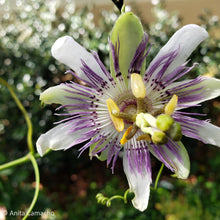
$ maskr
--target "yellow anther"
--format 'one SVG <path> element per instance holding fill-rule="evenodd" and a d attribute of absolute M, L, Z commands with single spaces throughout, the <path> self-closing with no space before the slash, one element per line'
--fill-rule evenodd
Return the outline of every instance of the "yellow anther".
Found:
<path fill-rule="evenodd" d="M 123 131 L 124 129 L 124 123 L 123 119 L 115 117 L 112 113 L 112 111 L 116 111 L 115 110 L 119 112 L 120 111 L 116 103 L 110 98 L 106 100 L 107 107 L 109 112 L 110 117 L 114 125 L 115 129 L 119 132 Z"/>
<path fill-rule="evenodd" d="M 131 87 L 133 95 L 137 98 L 145 98 L 146 94 L 146 89 L 141 75 L 136 73 L 132 73 L 131 76 Z"/>
<path fill-rule="evenodd" d="M 165 107 L 164 112 L 165 110 L 165 114 L 171 116 L 175 110 L 176 107 L 178 102 L 178 96 L 174 94 L 172 98 L 170 100 Z"/>
<path fill-rule="evenodd" d="M 123 136 L 120 141 L 121 145 L 123 145 L 129 140 L 126 138 L 131 131 L 133 126 L 131 126 L 129 127 L 128 128 L 123 135 Z"/>
<path fill-rule="evenodd" d="M 149 142 L 152 141 L 150 135 L 148 134 L 142 134 L 144 135 L 140 135 L 137 139 L 137 141 L 145 140 Z"/>

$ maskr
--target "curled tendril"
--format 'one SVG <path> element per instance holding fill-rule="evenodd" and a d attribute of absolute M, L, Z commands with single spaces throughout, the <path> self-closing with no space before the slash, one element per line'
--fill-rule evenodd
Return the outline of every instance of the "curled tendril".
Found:
<path fill-rule="evenodd" d="M 123 196 L 119 195 L 116 195 L 109 198 L 104 196 L 102 193 L 98 193 L 96 196 L 97 201 L 99 204 L 106 205 L 108 207 L 112 206 L 111 205 L 111 201 L 115 199 L 122 199 L 126 205 L 127 201 L 127 196 L 130 190 L 128 189 L 127 189 L 124 194 Z"/>
<path fill-rule="evenodd" d="M 105 197 L 102 193 L 98 193 L 96 196 L 97 202 L 99 204 L 106 205 L 108 207 L 112 206 L 111 205 L 111 201 L 115 199 L 119 199 L 123 200 L 126 205 L 127 201 L 127 198 L 128 194 L 130 191 L 130 189 L 127 189 L 124 194 L 123 196 L 119 195 L 115 195 L 109 198 L 110 197 Z M 164 166 L 163 162 L 158 173 L 156 179 L 154 187 L 151 187 L 152 190 L 157 190 L 158 186 L 158 183 L 162 173 Z"/>
<path fill-rule="evenodd" d="M 111 204 L 111 201 L 109 204 L 108 199 L 109 201 L 109 198 L 104 196 L 102 193 L 98 193 L 96 196 L 97 201 L 99 204 L 106 205 L 108 208 Z M 107 203 L 108 202 L 108 205 Z"/>

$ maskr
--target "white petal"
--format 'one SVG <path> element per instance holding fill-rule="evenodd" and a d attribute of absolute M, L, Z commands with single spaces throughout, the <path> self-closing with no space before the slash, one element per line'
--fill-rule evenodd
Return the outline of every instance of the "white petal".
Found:
<path fill-rule="evenodd" d="M 209 144 L 210 144 L 220 147 L 220 128 L 207 122 L 203 122 L 202 124 L 203 126 L 198 130 L 198 134 L 204 141 L 204 143 Z"/>
<path fill-rule="evenodd" d="M 66 96 L 70 96 L 70 93 L 64 90 L 68 87 L 63 84 L 60 84 L 60 85 L 52 87 L 49 88 L 44 91 L 40 96 L 40 100 L 45 104 L 51 104 L 56 103 L 54 104 L 59 104 L 63 105 L 68 104 L 70 103 L 70 99 L 66 98 Z"/>
<path fill-rule="evenodd" d="M 177 56 L 168 68 L 165 73 L 164 76 L 168 73 L 172 72 L 176 67 L 178 67 L 183 64 L 199 44 L 208 37 L 208 35 L 207 31 L 203 28 L 197 25 L 193 24 L 189 24 L 189 25 L 184 26 L 175 33 L 170 39 L 165 46 L 161 49 L 157 55 L 153 60 L 149 66 L 148 69 L 161 57 L 170 52 L 179 49 L 178 55 Z"/>
<path fill-rule="evenodd" d="M 177 146 L 174 148 L 178 149 L 178 155 L 169 149 L 166 145 L 162 145 L 160 146 L 164 153 L 163 152 L 160 156 L 149 144 L 149 148 L 151 152 L 156 158 L 162 162 L 170 169 L 175 172 L 176 176 L 179 178 L 184 179 L 188 178 L 188 177 L 190 170 L 190 162 L 188 154 L 184 146 L 181 142 L 176 142 L 170 141 L 171 144 Z"/>
<path fill-rule="evenodd" d="M 79 44 L 72 38 L 69 36 L 64 36 L 62 37 L 57 39 L 55 43 L 53 45 L 51 50 L 52 56 L 62 63 L 66 65 L 76 72 L 82 79 L 87 79 L 87 78 L 82 70 L 81 71 L 82 65 L 82 60 L 97 74 L 103 77 L 104 77 L 104 75 L 100 67 L 91 53 L 90 53 L 83 47 Z"/>
<path fill-rule="evenodd" d="M 193 86 L 192 86 L 182 89 L 174 93 L 178 95 L 178 92 L 182 93 L 181 92 L 190 90 L 194 90 L 198 88 L 203 87 L 202 89 L 198 91 L 190 92 L 189 95 L 194 95 L 202 93 L 201 96 L 202 96 L 201 99 L 189 102 L 183 102 L 180 104 L 192 105 L 190 106 L 195 105 L 211 99 L 218 97 L 220 94 L 220 80 L 215 78 L 207 77 L 199 77 L 203 80 L 201 82 Z M 176 88 L 180 87 L 190 81 L 191 80 L 185 80 L 185 81 L 173 83 L 166 88 L 167 90 L 171 90 L 172 92 L 172 88 Z M 176 107 L 178 108 L 176 109 L 182 109 L 180 108 Z"/>
<path fill-rule="evenodd" d="M 143 211 L 146 209 L 147 209 L 149 198 L 150 192 L 151 176 L 151 172 L 147 172 L 146 170 L 141 174 L 137 171 L 135 166 L 131 172 L 128 159 L 125 151 L 124 150 L 123 157 L 123 165 L 124 171 L 126 175 L 129 185 L 130 191 L 134 192 L 135 196 L 133 200 L 132 199 L 133 206 L 137 209 L 141 211 Z"/>
<path fill-rule="evenodd" d="M 181 161 L 174 155 L 176 154 L 172 154 L 172 152 L 167 149 L 165 151 L 170 159 L 172 160 L 175 165 L 176 170 L 175 173 L 176 174 L 178 178 L 184 179 L 188 178 L 190 170 L 190 162 L 189 158 L 188 153 L 185 148 L 183 144 L 180 142 L 178 142 L 179 147 L 180 147 L 178 152 L 179 152 L 181 160 Z"/>
<path fill-rule="evenodd" d="M 205 77 L 201 77 L 202 79 L 206 79 L 200 84 L 205 87 L 203 88 L 207 90 L 206 91 L 204 99 L 201 101 L 203 102 L 207 100 L 209 100 L 219 96 L 220 94 L 220 80 L 215 78 Z"/>
<path fill-rule="evenodd" d="M 220 128 L 206 121 L 201 121 L 201 120 L 185 116 L 180 116 L 182 117 L 178 120 L 177 118 L 177 121 L 181 124 L 183 132 L 184 135 L 189 137 L 196 138 L 202 141 L 207 144 L 211 144 L 220 147 Z"/>
<path fill-rule="evenodd" d="M 53 128 L 44 134 L 41 135 L 38 139 L 36 143 L 38 153 L 42 156 L 45 154 L 48 149 L 55 150 L 62 150 L 66 148 L 72 144 L 75 138 L 75 136 L 71 133 L 68 132 L 70 127 L 65 124 L 61 124 Z"/>

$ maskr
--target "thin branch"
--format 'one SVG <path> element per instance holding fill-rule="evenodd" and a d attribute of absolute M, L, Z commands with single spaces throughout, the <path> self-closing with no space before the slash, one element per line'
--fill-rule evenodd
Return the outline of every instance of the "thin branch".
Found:
<path fill-rule="evenodd" d="M 29 150 L 32 154 L 34 153 L 34 149 L 32 139 L 33 128 L 32 123 L 29 116 L 28 115 L 28 114 L 24 107 L 20 101 L 17 97 L 14 91 L 13 90 L 13 89 L 4 79 L 0 78 L 0 84 L 1 84 L 7 87 L 12 97 L 20 110 L 23 114 L 27 124 L 28 129 L 27 136 L 27 142 Z"/>
<path fill-rule="evenodd" d="M 122 7 L 124 3 L 123 2 L 125 1 L 121 0 L 112 0 L 112 1 L 116 6 L 119 10 L 121 12 Z"/>
<path fill-rule="evenodd" d="M 29 154 L 29 158 L 31 161 L 34 169 L 35 177 L 35 193 L 31 204 L 28 210 L 22 220 L 28 219 L 27 218 L 31 212 L 33 208 L 34 207 L 37 200 L 39 194 L 40 184 L 40 177 L 38 165 L 35 158 L 32 154 Z"/>
<path fill-rule="evenodd" d="M 164 166 L 163 162 L 158 173 L 156 179 L 154 187 L 154 190 L 156 190 L 158 185 L 159 180 L 163 170 Z"/>
<path fill-rule="evenodd" d="M 28 155 L 26 155 L 22 157 L 7 163 L 6 163 L 2 165 L 0 165 L 0 171 L 13 167 L 18 165 L 21 164 L 28 162 L 30 160 Z"/>
<path fill-rule="evenodd" d="M 0 171 L 10 168 L 12 168 L 12 167 L 26 163 L 30 161 L 29 154 L 28 152 L 28 154 L 20 158 L 14 160 L 10 162 L 8 162 L 4 164 L 0 165 Z M 37 153 L 35 153 L 34 156 L 36 158 L 40 158 L 41 156 Z"/>

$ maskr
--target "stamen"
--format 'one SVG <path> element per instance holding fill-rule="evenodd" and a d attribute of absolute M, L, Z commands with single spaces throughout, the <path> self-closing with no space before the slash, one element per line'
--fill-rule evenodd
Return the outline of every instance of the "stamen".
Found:
<path fill-rule="evenodd" d="M 132 138 L 136 133 L 138 131 L 139 127 L 134 123 L 130 132 L 126 137 L 127 140 L 128 138 L 128 140 Z"/>
<path fill-rule="evenodd" d="M 174 94 L 172 98 L 170 100 L 165 107 L 164 112 L 165 110 L 165 114 L 171 116 L 175 110 L 176 107 L 178 102 L 178 96 Z"/>
<path fill-rule="evenodd" d="M 112 111 L 112 115 L 116 116 L 115 117 L 123 119 L 130 122 L 135 122 L 136 118 L 136 114 L 130 114 L 122 112 L 121 112 L 114 110 Z"/>
<path fill-rule="evenodd" d="M 141 113 L 137 115 L 136 119 L 136 123 L 139 128 L 141 128 L 143 125 L 144 122 L 144 127 L 145 127 L 149 126 L 148 122 L 145 120 L 144 119 L 144 113 Z"/>
<path fill-rule="evenodd" d="M 166 144 L 168 140 L 166 134 L 163 132 L 159 130 L 157 131 L 155 131 L 151 137 L 153 142 L 154 143 L 159 145 Z"/>
<path fill-rule="evenodd" d="M 150 138 L 153 143 L 158 144 L 163 144 L 167 143 L 167 138 L 166 133 L 165 133 L 157 128 L 156 122 L 156 118 L 155 118 L 151 115 L 148 113 L 141 113 L 137 115 L 136 119 L 136 123 L 139 128 L 140 128 L 143 133 L 150 135 Z"/>
<path fill-rule="evenodd" d="M 128 141 L 127 136 L 131 131 L 133 126 L 132 126 L 128 127 L 128 128 L 123 135 L 123 136 L 120 141 L 121 145 L 123 145 Z"/>
<path fill-rule="evenodd" d="M 145 98 L 146 94 L 146 89 L 141 75 L 136 73 L 132 73 L 131 76 L 131 87 L 133 95 L 137 98 Z"/>
<path fill-rule="evenodd" d="M 151 139 L 153 143 L 161 145 L 162 144 L 168 143 L 167 142 L 167 138 L 166 134 L 158 129 L 150 127 L 141 127 L 142 132 L 146 133 L 144 134 L 149 134 L 151 135 Z"/>
<path fill-rule="evenodd" d="M 144 140 L 150 142 L 152 141 L 150 135 L 148 134 L 144 134 L 142 135 L 141 135 L 135 140 L 139 141 Z"/>
<path fill-rule="evenodd" d="M 109 112 L 110 117 L 114 125 L 115 129 L 119 132 L 123 131 L 124 129 L 124 123 L 123 119 L 115 117 L 112 113 L 112 111 L 116 111 L 118 112 L 120 111 L 116 103 L 110 98 L 106 100 L 107 107 Z"/>
<path fill-rule="evenodd" d="M 139 128 L 151 126 L 151 127 L 155 127 L 156 129 L 156 118 L 150 114 L 148 113 L 139 113 L 136 118 L 136 123 Z"/>

